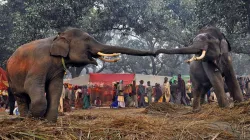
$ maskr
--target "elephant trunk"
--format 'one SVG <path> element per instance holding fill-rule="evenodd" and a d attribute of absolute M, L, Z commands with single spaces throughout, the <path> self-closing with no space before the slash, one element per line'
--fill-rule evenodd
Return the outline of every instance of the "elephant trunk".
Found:
<path fill-rule="evenodd" d="M 101 52 L 102 53 L 105 54 L 101 56 L 104 56 L 108 54 L 114 55 L 117 54 L 118 53 L 130 55 L 139 56 L 155 56 L 155 53 L 150 51 L 142 51 L 128 48 L 115 46 L 100 44 L 98 48 L 98 51 L 99 53 L 100 51 L 99 56 Z M 114 54 L 112 53 L 116 53 Z"/>
<path fill-rule="evenodd" d="M 101 60 L 105 62 L 116 62 L 120 60 L 120 58 L 111 59 L 107 59 L 104 57 L 115 57 L 121 55 L 119 54 L 124 54 L 138 56 L 156 56 L 154 52 L 148 51 L 142 51 L 128 48 L 115 46 L 107 45 L 102 44 L 98 42 L 95 43 L 97 44 L 93 45 L 97 47 L 93 48 L 92 49 L 92 54 L 96 56 Z"/>
<path fill-rule="evenodd" d="M 191 47 L 187 47 L 175 49 L 160 49 L 156 51 L 156 54 L 164 53 L 165 54 L 196 54 L 202 51 L 201 50 L 201 49 L 196 47 L 190 46 Z"/>

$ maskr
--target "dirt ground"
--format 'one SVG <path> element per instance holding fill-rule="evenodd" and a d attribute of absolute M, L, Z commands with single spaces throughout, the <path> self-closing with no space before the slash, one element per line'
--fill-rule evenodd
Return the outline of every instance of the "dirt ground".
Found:
<path fill-rule="evenodd" d="M 112 140 L 124 139 L 133 140 L 139 139 L 144 140 L 148 139 L 153 140 L 169 139 L 178 140 L 198 139 L 211 140 L 228 139 L 232 140 L 237 139 L 250 139 L 250 102 L 245 102 L 234 106 L 236 107 L 229 109 L 220 109 L 217 104 L 207 104 L 202 106 L 202 111 L 198 113 L 192 113 L 190 107 L 187 107 L 164 103 L 151 104 L 147 109 L 137 109 L 133 108 L 119 109 L 102 108 L 85 110 L 78 110 L 71 112 L 59 117 L 58 122 L 55 124 L 44 121 L 24 118 L 10 118 L 8 115 L 0 114 L 0 139 L 65 139 L 69 140 L 71 139 Z"/>

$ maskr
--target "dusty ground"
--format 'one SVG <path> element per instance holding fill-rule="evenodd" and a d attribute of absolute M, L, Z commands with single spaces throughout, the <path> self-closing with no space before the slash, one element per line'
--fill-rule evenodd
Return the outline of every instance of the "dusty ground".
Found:
<path fill-rule="evenodd" d="M 0 139 L 49 139 L 89 139 L 93 140 L 106 139 L 114 140 L 121 139 L 144 139 L 142 140 L 148 139 L 152 140 L 169 139 L 179 140 L 198 139 L 212 140 L 217 139 L 250 139 L 250 102 L 246 102 L 231 109 L 220 109 L 217 104 L 204 105 L 201 112 L 194 114 L 190 112 L 192 108 L 162 103 L 160 104 L 154 104 L 145 110 L 146 109 L 97 109 L 73 111 L 73 112 L 65 114 L 64 116 L 60 116 L 56 124 L 51 124 L 44 121 L 29 119 L 12 119 L 8 116 L 2 114 L 0 118 Z"/>

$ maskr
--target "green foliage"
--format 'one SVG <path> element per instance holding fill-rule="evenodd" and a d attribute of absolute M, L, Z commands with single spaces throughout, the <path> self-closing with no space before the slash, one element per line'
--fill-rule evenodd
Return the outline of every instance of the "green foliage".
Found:
<path fill-rule="evenodd" d="M 1 65 L 5 61 L 16 48 L 23 44 L 33 40 L 43 38 L 54 35 L 62 29 L 69 26 L 74 27 L 81 28 L 95 37 L 100 41 L 104 43 L 110 43 L 137 49 L 154 51 L 160 48 L 170 48 L 187 46 L 192 38 L 196 35 L 198 30 L 207 25 L 214 25 L 220 28 L 226 35 L 232 46 L 232 50 L 237 53 L 249 53 L 250 27 L 250 0 L 230 0 L 226 1 L 218 0 L 127 0 L 39 0 L 7 0 L 6 3 L 0 0 L 0 40 L 1 48 L 0 59 Z M 87 69 L 92 67 L 95 71 L 108 69 L 114 72 L 134 72 L 150 74 L 172 75 L 185 71 L 183 62 L 188 56 L 172 55 L 166 55 L 155 58 L 151 57 L 138 57 L 122 55 L 123 61 L 114 64 L 100 63 L 101 67 L 94 68 L 90 65 Z M 235 57 L 235 62 L 244 61 L 242 64 L 248 63 L 249 58 L 244 59 L 239 57 Z M 239 70 L 239 73 L 244 74 L 248 72 Z"/>

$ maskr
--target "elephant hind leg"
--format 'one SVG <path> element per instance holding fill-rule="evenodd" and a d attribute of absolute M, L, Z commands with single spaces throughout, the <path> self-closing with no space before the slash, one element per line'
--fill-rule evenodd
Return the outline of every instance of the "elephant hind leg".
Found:
<path fill-rule="evenodd" d="M 221 83 L 223 84 L 213 85 L 216 97 L 217 97 L 218 103 L 220 107 L 229 107 L 229 102 L 227 98 L 224 90 L 224 86 L 223 83 Z"/>
<path fill-rule="evenodd" d="M 229 107 L 229 101 L 227 99 L 224 89 L 224 83 L 221 73 L 219 71 L 215 71 L 216 68 L 212 65 L 207 62 L 202 62 L 203 66 L 208 78 L 214 89 L 214 91 L 216 95 L 218 102 L 219 106 L 222 107 Z"/>
<path fill-rule="evenodd" d="M 28 117 L 29 109 L 30 99 L 28 95 L 29 94 L 23 93 L 19 94 L 18 92 L 16 95 L 15 93 L 15 98 L 17 102 L 19 113 L 20 111 L 20 116 L 23 117 Z"/>
<path fill-rule="evenodd" d="M 224 71 L 225 77 L 225 81 L 229 91 L 231 95 L 235 101 L 239 102 L 243 101 L 243 95 L 240 88 L 239 84 L 236 78 L 235 74 L 232 64 L 233 63 L 229 60 L 227 60 L 227 66 L 226 64 L 227 68 Z"/>
<path fill-rule="evenodd" d="M 243 100 L 243 95 L 240 89 L 239 84 L 235 78 L 235 81 L 230 79 L 230 78 L 225 77 L 225 81 L 231 96 L 232 96 L 234 101 L 238 102 L 242 102 L 244 99 Z"/>

